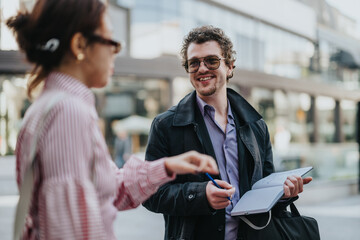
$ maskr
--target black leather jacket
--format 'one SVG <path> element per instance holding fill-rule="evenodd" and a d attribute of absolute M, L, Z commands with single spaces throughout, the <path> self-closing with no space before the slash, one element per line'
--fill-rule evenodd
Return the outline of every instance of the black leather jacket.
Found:
<path fill-rule="evenodd" d="M 165 221 L 165 239 L 202 239 L 223 240 L 225 231 L 225 210 L 213 210 L 208 203 L 205 191 L 208 180 L 204 174 L 196 175 L 178 175 L 175 180 L 160 187 L 158 191 L 143 204 L 148 210 L 158 213 L 163 213 Z M 152 123 L 146 155 L 146 160 L 152 161 L 167 156 L 174 156 L 190 150 L 195 150 L 212 156 L 216 159 L 215 155 L 207 129 L 196 102 L 196 95 L 195 91 L 182 98 L 178 105 L 157 116 Z M 233 113 L 237 130 L 238 145 L 242 143 L 246 150 L 246 160 L 239 159 L 240 183 L 240 195 L 245 194 L 257 180 L 274 172 L 271 145 L 267 126 L 258 113 L 253 109 L 249 103 L 233 90 L 228 89 L 227 94 Z"/>

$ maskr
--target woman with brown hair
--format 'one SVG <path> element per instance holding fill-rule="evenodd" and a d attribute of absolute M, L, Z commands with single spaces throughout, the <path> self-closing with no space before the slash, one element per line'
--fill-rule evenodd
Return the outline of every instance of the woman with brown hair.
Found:
<path fill-rule="evenodd" d="M 6 21 L 9 28 L 13 30 L 20 48 L 25 54 L 28 61 L 34 64 L 28 88 L 29 97 L 38 84 L 45 83 L 42 92 L 25 114 L 22 128 L 19 134 L 16 150 L 16 169 L 18 186 L 22 186 L 26 170 L 32 168 L 34 172 L 34 189 L 31 194 L 31 200 L 25 226 L 22 235 L 22 239 L 115 239 L 112 225 L 117 211 L 136 207 L 156 191 L 159 186 L 175 178 L 175 174 L 194 173 L 201 171 L 217 173 L 216 163 L 211 157 L 194 152 L 187 153 L 153 162 L 142 161 L 133 156 L 120 171 L 111 159 L 102 135 L 97 125 L 98 117 L 95 108 L 95 100 L 90 88 L 99 88 L 106 85 L 114 67 L 114 57 L 121 49 L 121 44 L 111 39 L 111 27 L 106 14 L 106 4 L 99 0 L 38 0 L 31 12 L 20 13 Z M 43 118 L 44 111 L 56 96 L 60 98 Z M 36 141 L 35 166 L 31 157 L 31 145 Z"/>

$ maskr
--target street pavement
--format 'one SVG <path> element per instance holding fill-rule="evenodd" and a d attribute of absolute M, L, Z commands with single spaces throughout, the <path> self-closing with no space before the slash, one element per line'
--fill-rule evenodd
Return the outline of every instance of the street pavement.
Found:
<path fill-rule="evenodd" d="M 318 221 L 321 237 L 322 240 L 356 240 L 360 239 L 360 195 L 352 195 L 333 200 L 329 200 L 321 202 L 317 201 L 314 203 L 307 201 L 303 203 L 300 201 L 296 204 L 301 214 L 313 217 Z M 117 238 L 123 240 L 159 240 L 163 239 L 164 225 L 162 215 L 149 212 L 141 206 L 136 209 L 119 212 L 116 220 L 114 224 L 114 228 Z M 15 173 L 15 160 L 13 156 L 0 158 L 0 239 L 4 240 L 8 240 L 12 239 L 12 227 L 14 216 L 15 207 L 18 199 L 17 190 L 14 173 Z M 306 194 L 306 187 L 300 197 Z"/>
<path fill-rule="evenodd" d="M 327 202 L 314 204 L 308 204 L 304 205 L 300 204 L 297 205 L 299 211 L 302 215 L 314 217 L 317 221 L 319 226 L 320 231 L 321 239 L 326 240 L 360 240 L 360 195 L 355 195 L 353 196 L 348 196 L 344 198 Z M 305 192 L 301 194 L 307 194 Z"/>

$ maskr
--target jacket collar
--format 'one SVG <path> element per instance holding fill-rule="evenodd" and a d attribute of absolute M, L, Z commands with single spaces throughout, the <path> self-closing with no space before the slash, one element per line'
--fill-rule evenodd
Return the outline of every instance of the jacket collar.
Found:
<path fill-rule="evenodd" d="M 228 88 L 227 91 L 227 96 L 231 105 L 232 110 L 234 111 L 239 118 L 240 125 L 244 125 L 248 123 L 254 122 L 262 118 L 262 116 L 242 97 L 232 89 Z M 196 101 L 196 92 L 194 91 L 187 95 L 180 101 L 175 109 L 175 113 L 173 123 L 174 126 L 184 126 L 195 123 L 195 113 L 194 109 L 199 110 Z"/>

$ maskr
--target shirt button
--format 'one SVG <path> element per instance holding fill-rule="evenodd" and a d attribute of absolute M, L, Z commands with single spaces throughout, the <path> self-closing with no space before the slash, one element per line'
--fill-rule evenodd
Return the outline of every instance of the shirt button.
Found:
<path fill-rule="evenodd" d="M 189 194 L 188 197 L 189 200 L 191 200 L 195 197 L 194 196 L 193 194 Z"/>
<path fill-rule="evenodd" d="M 219 232 L 223 231 L 224 227 L 225 226 L 221 225 L 219 227 L 218 225 L 218 230 Z"/>

